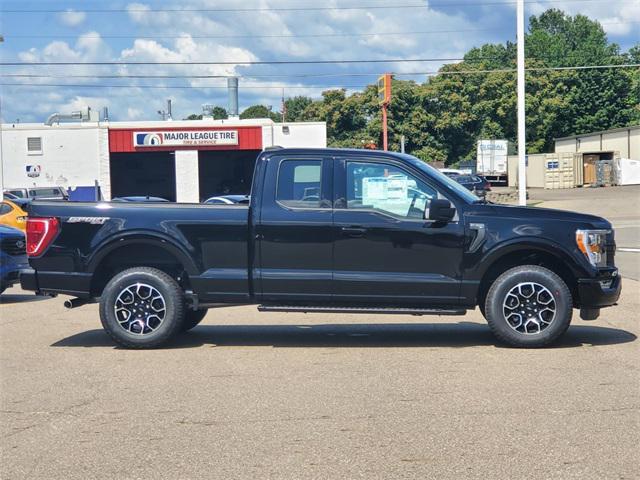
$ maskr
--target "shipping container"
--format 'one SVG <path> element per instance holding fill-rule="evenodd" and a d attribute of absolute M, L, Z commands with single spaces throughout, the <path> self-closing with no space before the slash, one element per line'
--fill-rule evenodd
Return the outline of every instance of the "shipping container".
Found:
<path fill-rule="evenodd" d="M 571 153 L 557 153 L 555 154 L 531 154 L 526 156 L 527 174 L 527 187 L 532 188 L 559 189 L 557 188 L 573 188 L 577 186 L 581 186 L 583 177 L 582 170 L 582 155 Z M 509 186 L 514 187 L 518 187 L 518 158 L 516 155 L 508 156 L 508 170 Z"/>

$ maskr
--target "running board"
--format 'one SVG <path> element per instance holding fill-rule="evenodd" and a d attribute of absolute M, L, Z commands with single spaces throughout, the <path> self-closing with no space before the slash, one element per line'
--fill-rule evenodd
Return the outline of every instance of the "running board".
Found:
<path fill-rule="evenodd" d="M 359 313 L 374 314 L 392 314 L 415 315 L 465 315 L 466 309 L 451 309 L 392 307 L 354 307 L 332 306 L 316 306 L 294 305 L 280 305 L 270 304 L 268 305 L 259 305 L 257 309 L 261 312 L 291 312 L 314 313 L 336 313 L 355 314 Z"/>

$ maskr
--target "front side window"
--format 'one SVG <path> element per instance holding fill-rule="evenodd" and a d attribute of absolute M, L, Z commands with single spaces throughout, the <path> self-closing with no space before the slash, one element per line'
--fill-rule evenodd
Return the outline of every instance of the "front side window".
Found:
<path fill-rule="evenodd" d="M 297 160 L 286 160 L 281 162 L 278 174 L 276 200 L 281 204 L 288 207 L 297 208 L 320 208 L 321 178 L 321 161 Z"/>
<path fill-rule="evenodd" d="M 370 209 L 400 217 L 419 219 L 424 218 L 424 213 L 431 200 L 437 197 L 437 191 L 418 178 L 402 169 L 391 165 L 371 162 L 347 162 L 347 209 Z"/>

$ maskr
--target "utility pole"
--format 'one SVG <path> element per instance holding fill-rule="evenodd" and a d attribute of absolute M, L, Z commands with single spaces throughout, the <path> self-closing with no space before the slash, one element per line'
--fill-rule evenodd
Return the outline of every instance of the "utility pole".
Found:
<path fill-rule="evenodd" d="M 282 119 L 282 123 L 285 123 L 286 121 L 286 104 L 285 100 L 284 87 L 282 90 L 282 104 L 281 109 Z"/>
<path fill-rule="evenodd" d="M 519 205 L 526 206 L 526 141 L 525 128 L 526 124 L 525 103 L 525 62 L 524 7 L 524 0 L 517 0 L 517 108 L 518 172 Z"/>
<path fill-rule="evenodd" d="M 391 98 L 391 86 L 392 74 L 385 74 L 378 78 L 378 91 L 379 99 L 382 109 L 383 150 L 388 151 L 388 140 L 387 111 Z"/>
<path fill-rule="evenodd" d="M 158 110 L 157 113 L 161 116 L 163 121 L 171 121 L 172 119 L 172 102 L 169 98 L 167 101 L 167 109 L 165 110 Z"/>

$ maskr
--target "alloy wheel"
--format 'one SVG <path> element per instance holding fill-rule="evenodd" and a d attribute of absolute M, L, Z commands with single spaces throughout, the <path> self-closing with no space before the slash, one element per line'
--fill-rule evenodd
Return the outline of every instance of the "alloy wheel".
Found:
<path fill-rule="evenodd" d="M 130 333 L 138 335 L 146 335 L 152 333 L 160 327 L 166 316 L 167 312 L 165 299 L 161 293 L 154 287 L 150 285 L 142 283 L 135 283 L 122 289 L 116 298 L 114 306 L 114 310 L 116 318 L 120 326 L 125 330 Z"/>
<path fill-rule="evenodd" d="M 508 324 L 511 328 L 519 333 L 528 335 L 537 334 L 542 332 L 551 325 L 556 316 L 556 300 L 552 293 L 544 286 L 538 283 L 532 282 L 523 282 L 518 284 L 509 290 L 504 299 L 503 304 L 503 314 Z"/>

